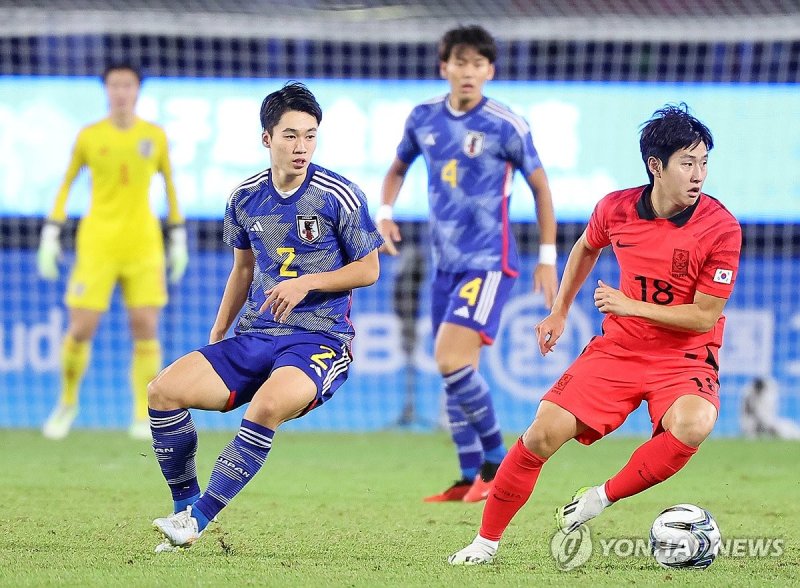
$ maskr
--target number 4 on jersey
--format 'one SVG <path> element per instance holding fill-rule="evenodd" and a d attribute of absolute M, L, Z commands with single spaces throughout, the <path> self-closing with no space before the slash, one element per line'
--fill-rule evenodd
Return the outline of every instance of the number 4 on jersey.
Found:
<path fill-rule="evenodd" d="M 455 159 L 451 159 L 448 163 L 444 165 L 441 171 L 441 180 L 446 183 L 450 184 L 451 188 L 456 188 L 458 184 L 458 180 L 457 167 L 458 161 Z"/>
<path fill-rule="evenodd" d="M 476 303 L 478 295 L 479 295 L 482 283 L 482 278 L 476 277 L 463 285 L 459 291 L 459 297 L 466 299 L 469 306 L 474 306 Z"/>

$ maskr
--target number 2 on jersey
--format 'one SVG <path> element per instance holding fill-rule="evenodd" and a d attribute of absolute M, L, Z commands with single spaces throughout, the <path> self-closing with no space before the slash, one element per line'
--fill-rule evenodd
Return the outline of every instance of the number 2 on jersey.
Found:
<path fill-rule="evenodd" d="M 457 166 L 458 162 L 456 159 L 452 159 L 446 164 L 445 164 L 441 171 L 441 180 L 449 184 L 452 188 L 456 188 L 458 183 Z"/>
<path fill-rule="evenodd" d="M 332 359 L 336 357 L 336 353 L 333 349 L 329 347 L 324 345 L 319 346 L 324 352 L 311 355 L 311 359 L 314 363 L 322 368 L 322 370 L 327 370 L 329 366 L 324 360 L 328 359 Z"/>
<path fill-rule="evenodd" d="M 469 306 L 475 306 L 482 284 L 482 278 L 476 277 L 462 286 L 459 292 L 459 297 L 466 299 Z"/>
<path fill-rule="evenodd" d="M 289 267 L 296 256 L 294 247 L 280 247 L 275 250 L 279 256 L 286 256 L 286 257 L 280 269 L 279 275 L 283 277 L 297 277 L 298 273 L 294 270 L 290 270 Z"/>

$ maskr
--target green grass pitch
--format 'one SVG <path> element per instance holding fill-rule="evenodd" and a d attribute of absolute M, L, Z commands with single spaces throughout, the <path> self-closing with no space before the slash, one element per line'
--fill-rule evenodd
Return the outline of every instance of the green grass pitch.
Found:
<path fill-rule="evenodd" d="M 559 572 L 549 551 L 554 511 L 580 486 L 603 481 L 621 466 L 641 440 L 612 437 L 588 448 L 570 442 L 545 466 L 533 497 L 507 531 L 495 564 L 486 567 L 452 568 L 445 557 L 471 540 L 479 526 L 481 504 L 423 504 L 421 497 L 442 489 L 455 475 L 455 458 L 445 434 L 374 433 L 365 435 L 280 433 L 264 468 L 191 550 L 157 555 L 152 550 L 160 540 L 149 521 L 171 509 L 169 494 L 148 443 L 131 441 L 123 433 L 78 431 L 62 442 L 47 442 L 36 431 L 0 431 L 2 481 L 0 485 L 0 586 L 365 586 L 624 586 L 719 586 L 800 585 L 800 443 L 711 439 L 676 478 L 612 507 L 590 524 L 595 539 L 645 537 L 658 511 L 679 502 L 694 502 L 713 512 L 725 537 L 782 538 L 785 549 L 780 557 L 721 557 L 706 571 L 663 570 L 648 556 L 624 558 L 595 552 L 586 564 L 571 572 Z M 233 433 L 201 433 L 198 466 L 201 484 L 207 481 L 214 459 Z"/>

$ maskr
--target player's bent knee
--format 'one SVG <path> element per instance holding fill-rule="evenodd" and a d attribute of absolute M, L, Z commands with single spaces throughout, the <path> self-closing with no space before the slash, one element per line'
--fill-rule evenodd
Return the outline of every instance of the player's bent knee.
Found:
<path fill-rule="evenodd" d="M 248 411 L 247 418 L 274 430 L 278 428 L 284 422 L 299 415 L 306 405 L 300 406 L 288 406 L 284 403 L 279 402 L 269 398 L 263 398 L 256 404 L 252 404 Z"/>
<path fill-rule="evenodd" d="M 668 429 L 677 439 L 686 444 L 693 447 L 699 446 L 710 434 L 715 424 L 717 416 L 716 411 L 713 406 L 706 410 L 689 412 L 685 411 L 676 411 Z"/>
<path fill-rule="evenodd" d="M 440 373 L 444 375 L 451 374 L 471 364 L 470 360 L 466 360 L 462 354 L 454 353 L 450 350 L 443 350 L 441 351 L 437 349 L 433 355 Z"/>
<path fill-rule="evenodd" d="M 543 458 L 548 458 L 555 453 L 563 443 L 557 431 L 550 427 L 540 419 L 536 419 L 522 436 L 523 443 L 528 450 Z"/>
<path fill-rule="evenodd" d="M 171 387 L 164 377 L 163 372 L 147 385 L 148 406 L 156 410 L 171 410 L 177 408 L 181 408 L 180 403 L 175 396 Z"/>

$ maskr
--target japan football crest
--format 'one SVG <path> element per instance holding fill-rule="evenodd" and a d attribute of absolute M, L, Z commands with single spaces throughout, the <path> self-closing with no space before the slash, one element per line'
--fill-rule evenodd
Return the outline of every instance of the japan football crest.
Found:
<path fill-rule="evenodd" d="M 468 156 L 472 158 L 479 156 L 483 152 L 484 144 L 485 134 L 477 131 L 468 131 L 465 137 L 463 148 L 464 153 Z"/>
<path fill-rule="evenodd" d="M 298 236 L 304 241 L 308 243 L 314 243 L 320 236 L 320 229 L 319 220 L 316 215 L 297 215 L 296 217 Z"/>
<path fill-rule="evenodd" d="M 153 141 L 148 139 L 140 140 L 138 147 L 140 155 L 145 158 L 149 158 L 153 152 Z"/>

